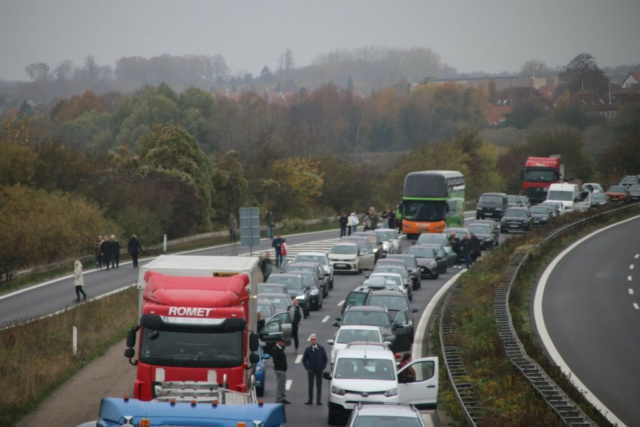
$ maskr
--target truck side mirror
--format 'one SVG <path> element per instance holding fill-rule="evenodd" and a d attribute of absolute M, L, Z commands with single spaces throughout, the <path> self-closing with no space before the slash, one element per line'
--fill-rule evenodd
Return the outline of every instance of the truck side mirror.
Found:
<path fill-rule="evenodd" d="M 131 348 L 135 347 L 136 341 L 136 334 L 138 330 L 138 328 L 133 328 L 128 331 L 127 330 L 126 342 L 126 346 L 130 348 Z"/>
<path fill-rule="evenodd" d="M 135 356 L 135 352 L 133 348 L 127 348 L 126 350 L 125 348 L 124 355 L 125 357 L 130 359 L 134 357 Z"/>
<path fill-rule="evenodd" d="M 253 352 L 258 351 L 259 347 L 259 338 L 257 334 L 255 333 L 251 333 L 250 337 L 249 342 L 250 351 Z"/>
<path fill-rule="evenodd" d="M 249 361 L 251 364 L 255 364 L 259 362 L 260 360 L 260 356 L 256 353 L 251 353 L 249 356 Z"/>

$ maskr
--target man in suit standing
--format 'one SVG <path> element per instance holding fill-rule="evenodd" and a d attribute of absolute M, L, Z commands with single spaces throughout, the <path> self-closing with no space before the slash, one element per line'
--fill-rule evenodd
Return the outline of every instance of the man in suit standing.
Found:
<path fill-rule="evenodd" d="M 273 360 L 277 383 L 276 398 L 276 403 L 288 404 L 292 403 L 286 399 L 286 387 L 285 389 L 286 381 L 287 361 L 285 353 L 284 354 L 285 343 L 282 337 L 278 336 L 275 346 L 271 350 L 270 354 Z"/>
<path fill-rule="evenodd" d="M 314 381 L 316 382 L 317 388 L 317 405 L 322 405 L 321 397 L 322 393 L 322 374 L 327 365 L 328 360 L 326 352 L 324 348 L 318 344 L 317 336 L 313 333 L 310 337 L 311 345 L 305 349 L 302 362 L 308 373 L 308 401 L 304 404 L 311 405 L 313 402 L 313 395 Z"/>

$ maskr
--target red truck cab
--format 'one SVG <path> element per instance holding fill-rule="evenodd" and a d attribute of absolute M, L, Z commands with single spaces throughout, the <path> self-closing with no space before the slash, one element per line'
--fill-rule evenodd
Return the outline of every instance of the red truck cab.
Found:
<path fill-rule="evenodd" d="M 532 203 L 539 203 L 546 200 L 547 193 L 551 184 L 562 182 L 561 162 L 560 158 L 552 157 L 547 158 L 539 157 L 528 157 L 525 164 L 525 168 L 522 170 L 521 177 L 523 182 L 522 187 L 523 195 L 527 196 Z"/>

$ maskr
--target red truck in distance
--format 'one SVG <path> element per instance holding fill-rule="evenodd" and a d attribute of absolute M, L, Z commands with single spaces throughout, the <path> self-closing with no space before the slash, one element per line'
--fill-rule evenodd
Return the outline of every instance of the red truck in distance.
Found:
<path fill-rule="evenodd" d="M 259 361 L 259 338 L 255 327 L 256 303 L 253 289 L 262 278 L 256 259 L 235 257 L 178 257 L 164 256 L 146 265 L 139 284 L 142 294 L 139 325 L 128 332 L 125 356 L 138 368 L 133 392 L 134 398 L 144 401 L 188 398 L 225 403 L 245 404 L 256 400 L 252 380 L 256 365 Z M 138 339 L 138 349 L 134 350 Z M 131 361 L 137 355 L 137 361 Z"/>
<path fill-rule="evenodd" d="M 545 201 L 550 184 L 562 182 L 562 167 L 560 158 L 552 157 L 547 158 L 539 157 L 528 157 L 526 161 L 525 166 L 521 174 L 523 195 L 527 196 L 532 203 L 539 203 Z"/>

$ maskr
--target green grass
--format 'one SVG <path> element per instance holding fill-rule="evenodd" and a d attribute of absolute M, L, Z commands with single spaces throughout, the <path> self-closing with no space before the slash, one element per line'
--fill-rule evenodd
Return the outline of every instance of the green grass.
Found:
<path fill-rule="evenodd" d="M 0 389 L 5 391 L 0 402 L 0 426 L 12 426 L 22 417 L 35 408 L 65 382 L 91 361 L 100 356 L 110 347 L 124 338 L 127 330 L 137 324 L 138 302 L 138 290 L 133 287 L 109 297 L 86 303 L 64 313 L 5 330 L 0 332 Z M 78 353 L 74 356 L 71 350 L 73 325 L 78 328 Z"/>

